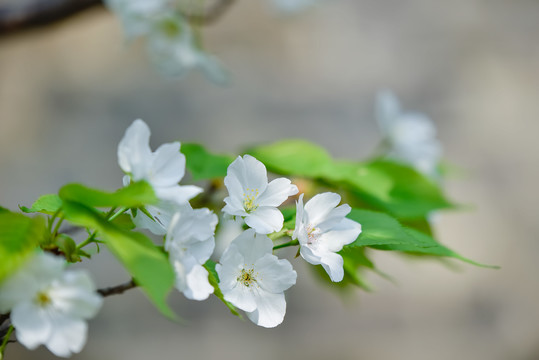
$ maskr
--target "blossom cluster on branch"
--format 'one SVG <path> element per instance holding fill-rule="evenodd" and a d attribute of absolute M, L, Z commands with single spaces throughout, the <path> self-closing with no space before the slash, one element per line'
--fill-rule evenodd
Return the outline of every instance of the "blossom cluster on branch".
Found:
<path fill-rule="evenodd" d="M 377 117 L 383 132 L 384 151 L 379 158 L 365 162 L 333 159 L 324 149 L 303 140 L 285 140 L 274 144 L 257 146 L 236 157 L 213 154 L 198 144 L 174 142 L 162 144 L 155 151 L 150 148 L 150 129 L 142 119 L 135 120 L 126 130 L 117 150 L 118 163 L 124 174 L 123 187 L 113 192 L 89 188 L 80 184 L 67 184 L 56 194 L 43 195 L 30 207 L 21 206 L 22 212 L 37 215 L 30 217 L 0 207 L 0 310 L 2 322 L 0 354 L 4 352 L 13 330 L 20 343 L 31 350 L 43 344 L 57 356 L 65 357 L 82 350 L 87 338 L 87 321 L 97 314 L 105 297 L 138 286 L 166 317 L 177 318 L 165 300 L 173 287 L 188 299 L 201 301 L 215 295 L 238 317 L 242 310 L 252 322 L 263 327 L 275 327 L 283 322 L 286 311 L 285 291 L 296 283 L 297 274 L 290 260 L 278 257 L 280 248 L 297 247 L 297 256 L 321 270 L 318 274 L 330 285 L 338 282 L 343 289 L 352 284 L 367 289 L 364 271 L 378 271 L 369 254 L 375 250 L 450 257 L 481 266 L 440 244 L 432 234 L 431 213 L 454 206 L 444 197 L 439 185 L 440 147 L 431 123 L 425 116 L 402 113 L 394 95 L 386 92 L 379 96 Z M 97 289 L 85 270 L 64 269 L 70 263 L 78 263 L 97 254 L 103 246 L 107 247 L 133 278 L 130 282 L 110 288 Z M 88 238 L 76 241 L 71 236 L 73 227 L 87 230 Z M 197 184 L 182 184 L 187 171 Z M 200 181 L 210 181 L 205 191 Z M 231 223 L 236 230 L 228 231 Z"/>

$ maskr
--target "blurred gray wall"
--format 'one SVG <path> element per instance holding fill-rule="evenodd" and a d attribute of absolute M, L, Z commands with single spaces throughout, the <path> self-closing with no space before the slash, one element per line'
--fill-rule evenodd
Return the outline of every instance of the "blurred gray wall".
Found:
<path fill-rule="evenodd" d="M 475 206 L 471 210 L 441 214 L 436 229 L 441 242 L 477 261 L 501 265 L 501 270 L 490 270 L 454 263 L 456 270 L 433 261 L 417 261 L 382 252 L 373 256 L 379 268 L 393 277 L 396 284 L 372 274 L 373 293 L 357 292 L 354 298 L 343 300 L 311 279 L 308 266 L 299 259 L 292 261 L 299 274 L 298 284 L 287 292 L 288 312 L 282 325 L 270 331 L 236 319 L 217 301 L 193 302 L 173 293 L 169 302 L 187 323 L 174 324 L 161 317 L 139 290 L 106 299 L 102 312 L 90 323 L 89 341 L 82 353 L 72 359 L 146 359 L 151 358 L 234 359 L 539 359 L 538 221 L 537 210 L 539 107 L 539 1 L 334 0 L 293 18 L 278 18 L 260 1 L 239 1 L 218 23 L 204 30 L 208 47 L 220 57 L 232 74 L 232 83 L 223 89 L 212 85 L 195 73 L 180 81 L 162 78 L 150 68 L 142 43 L 126 44 L 117 20 L 105 10 L 93 10 L 52 27 L 0 39 L 0 204 L 12 209 L 29 204 L 41 194 L 55 192 L 66 182 L 79 182 L 112 190 L 122 185 L 115 149 L 126 127 L 136 118 L 143 118 L 152 128 L 152 147 L 174 140 L 202 142 L 215 151 L 235 152 L 244 145 L 298 136 L 324 145 L 335 157 L 360 158 L 368 156 L 379 140 L 373 117 L 374 96 L 379 89 L 394 89 L 406 109 L 424 112 L 436 122 L 447 160 L 465 170 L 462 176 L 446 181 L 447 191 L 455 201 Z M 100 287 L 112 286 L 128 278 L 106 250 L 86 264 Z M 7 359 L 53 359 L 45 348 L 31 353 L 17 344 L 7 347 Z"/>

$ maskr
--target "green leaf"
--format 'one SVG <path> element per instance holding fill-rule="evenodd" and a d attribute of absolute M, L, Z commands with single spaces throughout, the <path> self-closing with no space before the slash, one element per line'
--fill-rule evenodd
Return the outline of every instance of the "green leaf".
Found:
<path fill-rule="evenodd" d="M 186 167 L 190 172 L 194 181 L 219 178 L 226 176 L 228 167 L 234 159 L 233 157 L 226 155 L 217 155 L 209 153 L 202 145 L 194 143 L 183 143 L 181 147 L 181 151 L 186 157 Z"/>
<path fill-rule="evenodd" d="M 166 316 L 174 319 L 176 316 L 166 303 L 166 296 L 174 285 L 175 277 L 174 272 L 165 254 L 147 237 L 140 233 L 127 231 L 116 225 L 109 222 L 98 212 L 81 204 L 68 201 L 64 201 L 64 211 L 66 219 L 78 225 L 96 229 L 108 248 L 124 266 L 134 279 L 137 284 L 142 288 L 157 308 Z"/>
<path fill-rule="evenodd" d="M 423 218 L 435 210 L 455 207 L 444 196 L 439 186 L 409 166 L 387 160 L 377 160 L 367 163 L 360 163 L 340 162 L 335 164 L 332 172 L 328 172 L 326 180 L 335 181 L 349 188 L 362 200 L 382 210 L 388 211 L 398 218 L 412 219 Z"/>
<path fill-rule="evenodd" d="M 134 182 L 125 187 L 118 190 L 112 193 L 86 187 L 80 184 L 70 184 L 66 185 L 59 190 L 59 195 L 62 200 L 77 202 L 92 207 L 119 207 L 134 208 L 143 206 L 147 204 L 154 204 L 158 201 L 151 186 L 145 181 Z"/>
<path fill-rule="evenodd" d="M 384 245 L 405 245 L 422 246 L 422 243 L 407 233 L 399 222 L 394 218 L 384 213 L 376 212 L 368 210 L 362 210 L 353 208 L 347 217 L 361 224 L 362 231 L 356 240 L 347 247 L 361 246 Z"/>
<path fill-rule="evenodd" d="M 369 260 L 365 254 L 365 247 L 345 247 L 339 253 L 343 258 L 344 281 L 360 287 L 367 291 L 371 290 L 370 286 L 363 278 L 361 273 L 364 268 L 375 270 L 374 264 Z"/>
<path fill-rule="evenodd" d="M 0 282 L 15 270 L 38 248 L 39 242 L 45 236 L 46 228 L 44 219 L 40 217 L 30 218 L 21 214 L 9 212 L 0 212 Z"/>
<path fill-rule="evenodd" d="M 424 218 L 434 210 L 455 207 L 444 196 L 439 186 L 409 166 L 388 160 L 377 160 L 366 163 L 347 161 L 335 161 L 323 148 L 303 140 L 285 140 L 273 144 L 260 146 L 248 150 L 249 153 L 265 164 L 268 170 L 278 174 L 293 176 L 298 176 L 320 181 L 334 190 L 338 190 L 343 187 L 349 190 L 357 199 L 356 204 L 367 204 L 375 209 L 389 212 L 398 218 L 409 219 L 417 219 Z"/>
<path fill-rule="evenodd" d="M 51 215 L 55 214 L 62 206 L 62 201 L 58 195 L 54 194 L 47 194 L 41 196 L 34 202 L 30 208 L 24 206 L 20 206 L 21 210 L 26 213 L 33 213 L 37 212 L 46 214 Z"/>
<path fill-rule="evenodd" d="M 67 261 L 73 263 L 81 261 L 81 259 L 75 242 L 72 238 L 65 234 L 59 234 L 57 243 L 59 249 L 63 252 L 65 257 Z"/>
<path fill-rule="evenodd" d="M 260 146 L 247 150 L 247 153 L 253 156 L 265 164 L 268 170 L 280 174 L 291 175 L 315 178 L 322 176 L 328 172 L 327 168 L 331 166 L 332 160 L 329 154 L 323 148 L 304 140 L 294 139 L 280 141 L 269 145 Z"/>
<path fill-rule="evenodd" d="M 224 303 L 229 309 L 232 314 L 242 319 L 242 315 L 237 311 L 236 307 L 229 302 L 225 300 L 223 295 L 219 287 L 219 279 L 217 271 L 215 269 L 216 264 L 213 260 L 208 260 L 204 265 L 209 274 L 208 279 L 210 283 L 214 288 L 214 295 Z"/>
<path fill-rule="evenodd" d="M 482 264 L 462 256 L 454 251 L 439 243 L 435 239 L 428 235 L 414 229 L 405 228 L 405 231 L 411 236 L 421 243 L 421 246 L 405 245 L 404 244 L 398 245 L 375 246 L 375 248 L 382 250 L 402 251 L 414 254 L 421 254 L 445 257 L 451 257 L 476 266 L 494 269 L 498 269 L 501 267 L 498 266 Z"/>

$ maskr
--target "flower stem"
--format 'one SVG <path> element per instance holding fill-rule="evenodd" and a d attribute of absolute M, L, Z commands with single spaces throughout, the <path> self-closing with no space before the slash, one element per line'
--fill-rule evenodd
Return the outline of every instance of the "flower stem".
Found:
<path fill-rule="evenodd" d="M 297 240 L 292 240 L 292 241 L 285 243 L 273 246 L 273 250 L 276 250 L 282 248 L 293 246 L 299 245 L 299 241 Z"/>
<path fill-rule="evenodd" d="M 115 213 L 113 212 L 117 209 L 116 208 L 112 208 L 106 215 L 107 221 L 111 221 L 113 220 L 125 212 L 128 208 L 124 207 L 122 207 Z M 93 242 L 97 234 L 97 231 L 94 231 L 88 238 L 79 244 L 77 245 L 77 249 L 80 249 L 89 244 Z"/>
<path fill-rule="evenodd" d="M 8 330 L 3 339 L 2 344 L 0 348 L 0 359 L 3 359 L 5 349 L 9 341 L 9 339 L 14 329 L 13 325 L 10 325 L 10 326 Z"/>

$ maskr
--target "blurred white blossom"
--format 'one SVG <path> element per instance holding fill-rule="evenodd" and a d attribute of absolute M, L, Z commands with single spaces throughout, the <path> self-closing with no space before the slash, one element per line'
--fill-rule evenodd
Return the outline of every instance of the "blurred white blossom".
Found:
<path fill-rule="evenodd" d="M 352 210 L 348 204 L 337 206 L 341 200 L 340 195 L 328 192 L 316 195 L 303 206 L 303 193 L 299 198 L 296 205 L 296 224 L 292 239 L 298 239 L 300 246 L 300 254 L 309 263 L 322 266 L 328 274 L 333 282 L 340 282 L 344 277 L 343 264 L 343 259 L 337 252 L 347 245 L 355 241 L 361 232 L 361 225 L 345 216 Z"/>
<path fill-rule="evenodd" d="M 279 259 L 272 254 L 273 243 L 266 235 L 256 234 L 253 229 L 248 229 L 235 239 L 221 257 L 220 264 L 215 265 L 220 281 L 219 286 L 226 300 L 245 312 L 251 321 L 260 326 L 269 328 L 277 326 L 283 321 L 286 311 L 286 304 L 284 291 L 296 283 L 297 274 L 287 260 Z"/>
<path fill-rule="evenodd" d="M 378 94 L 376 106 L 376 117 L 382 134 L 389 147 L 387 154 L 388 157 L 405 162 L 411 165 L 420 172 L 434 179 L 438 177 L 438 168 L 441 158 L 442 151 L 440 143 L 436 137 L 436 128 L 430 119 L 423 114 L 415 113 L 406 113 L 401 110 L 400 103 L 393 93 L 386 91 Z"/>
<path fill-rule="evenodd" d="M 47 253 L 41 253 L 36 255 L 20 267 L 16 273 L 0 284 L 0 313 L 6 313 L 11 311 L 11 321 L 16 330 L 17 339 L 21 344 L 30 349 L 34 349 L 43 344 L 56 356 L 67 357 L 82 350 L 87 338 L 87 324 L 85 320 L 94 317 L 102 305 L 102 297 L 95 292 L 95 286 L 87 273 L 81 270 L 64 271 L 65 260 Z"/>
<path fill-rule="evenodd" d="M 280 205 L 290 196 L 298 193 L 298 189 L 289 179 L 283 178 L 274 179 L 268 184 L 267 172 L 264 164 L 248 154 L 242 157 L 240 156 L 229 165 L 224 182 L 230 195 L 224 199 L 226 205 L 222 210 L 227 214 L 244 218 L 246 224 L 260 234 L 268 234 L 272 232 L 281 230 L 284 219 L 282 214 L 276 207 Z"/>

